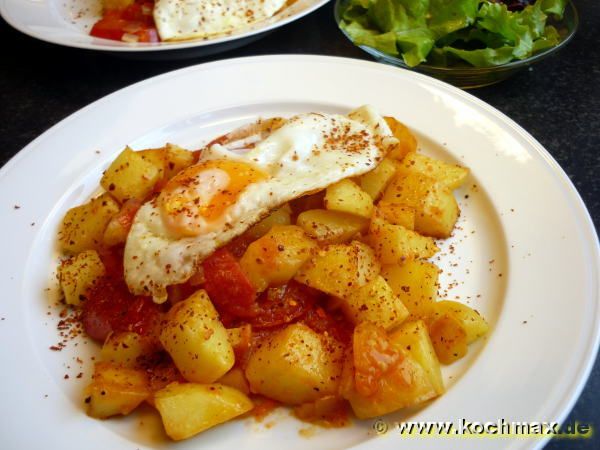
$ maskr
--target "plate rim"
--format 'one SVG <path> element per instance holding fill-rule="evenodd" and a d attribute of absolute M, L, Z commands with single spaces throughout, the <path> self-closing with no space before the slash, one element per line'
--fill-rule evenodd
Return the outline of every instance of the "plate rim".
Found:
<path fill-rule="evenodd" d="M 594 242 L 589 248 L 589 256 L 594 265 L 591 278 L 595 295 L 595 315 L 592 321 L 594 325 L 590 332 L 591 339 L 584 342 L 586 350 L 585 357 L 578 361 L 579 367 L 571 385 L 561 392 L 561 398 L 551 419 L 562 423 L 574 406 L 588 380 L 598 355 L 600 343 L 600 270 L 600 240 L 590 213 L 576 187 L 563 169 L 547 150 L 527 131 L 504 113 L 469 93 L 445 83 L 422 74 L 370 61 L 334 56 L 291 54 L 255 56 L 227 59 L 194 65 L 171 71 L 145 79 L 120 89 L 97 100 L 74 112 L 45 131 L 19 151 L 0 168 L 0 186 L 5 176 L 20 160 L 36 150 L 39 144 L 80 116 L 129 90 L 133 91 L 146 85 L 199 70 L 210 70 L 214 66 L 269 63 L 283 63 L 287 60 L 354 65 L 381 71 L 392 72 L 402 71 L 404 75 L 417 81 L 434 86 L 461 98 L 468 103 L 473 103 L 499 119 L 526 140 L 542 159 L 548 171 L 559 181 L 561 190 L 568 195 L 566 202 L 577 209 L 579 224 L 589 237 L 595 237 Z M 552 438 L 549 436 L 535 441 L 531 448 L 540 448 Z"/>
<path fill-rule="evenodd" d="M 30 37 L 44 42 L 69 48 L 100 51 L 109 53 L 140 54 L 159 52 L 180 51 L 202 48 L 210 48 L 221 44 L 225 45 L 236 41 L 259 37 L 261 34 L 270 32 L 287 25 L 308 15 L 330 2 L 332 0 L 312 0 L 311 4 L 303 10 L 272 23 L 268 23 L 266 26 L 253 29 L 237 34 L 217 37 L 212 39 L 203 39 L 169 42 L 160 42 L 156 45 L 140 46 L 112 46 L 101 44 L 78 42 L 71 42 L 31 30 L 21 22 L 14 20 L 10 13 L 9 0 L 0 0 L 0 15 L 6 23 L 16 30 Z M 99 41 L 118 42 L 100 38 L 94 38 Z M 47 3 L 48 8 L 52 7 Z"/>

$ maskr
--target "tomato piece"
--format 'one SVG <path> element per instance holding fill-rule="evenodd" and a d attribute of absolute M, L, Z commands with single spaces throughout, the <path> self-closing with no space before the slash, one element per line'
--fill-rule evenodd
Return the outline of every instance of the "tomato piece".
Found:
<path fill-rule="evenodd" d="M 206 143 L 206 148 L 210 148 L 213 145 L 218 144 L 223 145 L 227 143 L 229 139 L 229 134 L 225 134 L 220 136 L 219 136 L 211 141 L 207 144 Z"/>
<path fill-rule="evenodd" d="M 160 352 L 152 355 L 151 357 L 141 360 L 141 367 L 145 370 L 148 377 L 148 385 L 151 391 L 154 392 L 163 388 L 167 385 L 173 382 L 184 382 L 186 381 L 174 364 L 169 355 L 165 352 Z"/>
<path fill-rule="evenodd" d="M 133 21 L 138 21 L 143 20 L 142 11 L 141 13 L 142 8 L 140 4 L 135 2 L 123 9 L 120 13 L 121 17 L 126 20 Z"/>
<path fill-rule="evenodd" d="M 225 328 L 234 328 L 242 325 L 245 323 L 237 316 L 232 314 L 226 310 L 222 310 L 217 307 L 216 308 L 219 314 L 220 321 L 221 321 Z"/>
<path fill-rule="evenodd" d="M 252 239 L 244 235 L 242 235 L 235 238 L 223 247 L 225 249 L 231 253 L 235 258 L 241 258 L 250 244 L 252 243 Z"/>
<path fill-rule="evenodd" d="M 176 285 L 172 285 L 167 287 L 168 297 L 170 304 L 174 304 L 181 301 L 186 299 L 191 296 L 191 295 L 200 288 L 198 286 L 194 286 L 188 282 Z"/>
<path fill-rule="evenodd" d="M 158 305 L 154 303 L 150 297 L 136 296 L 134 300 L 126 307 L 125 312 L 116 323 L 116 327 L 123 330 L 132 331 L 145 336 L 152 335 L 157 331 L 156 327 L 159 325 L 161 317 L 161 309 Z"/>
<path fill-rule="evenodd" d="M 193 164 L 196 164 L 199 160 L 201 156 L 203 151 L 202 149 L 197 149 L 199 150 L 195 150 L 191 153 L 193 153 Z"/>
<path fill-rule="evenodd" d="M 160 306 L 154 303 L 150 297 L 136 296 L 130 293 L 126 284 L 122 279 L 106 276 L 99 280 L 89 292 L 86 300 L 83 305 L 82 314 L 82 323 L 85 331 L 91 338 L 100 341 L 104 341 L 110 332 L 131 331 L 153 338 L 157 336 L 158 329 L 162 315 L 162 310 Z"/>
<path fill-rule="evenodd" d="M 161 178 L 155 184 L 152 192 L 155 194 L 159 194 L 166 185 L 168 181 L 167 179 Z"/>
<path fill-rule="evenodd" d="M 159 42 L 159 38 L 152 15 L 153 6 L 153 2 L 141 2 L 139 3 L 134 3 L 121 10 L 108 10 L 104 12 L 102 19 L 95 23 L 90 32 L 91 35 L 96 37 L 114 40 L 123 40 L 124 34 L 131 34 L 137 36 L 139 42 Z"/>
<path fill-rule="evenodd" d="M 149 28 L 141 23 L 127 21 L 123 19 L 103 18 L 94 24 L 90 32 L 91 35 L 96 37 L 121 41 L 126 33 L 138 36 L 138 42 L 158 42 L 160 41 L 157 30 L 153 27 Z"/>
<path fill-rule="evenodd" d="M 349 345 L 352 337 L 353 326 L 340 311 L 327 311 L 320 306 L 315 306 L 307 312 L 306 316 L 301 321 L 310 328 L 319 333 L 324 334 L 326 333 L 332 336 L 341 343 L 345 345 Z"/>
<path fill-rule="evenodd" d="M 118 221 L 121 226 L 128 231 L 130 229 L 136 214 L 139 209 L 142 205 L 142 201 L 135 199 L 128 199 L 123 205 L 120 210 L 114 218 Z"/>
<path fill-rule="evenodd" d="M 222 248 L 215 252 L 203 262 L 203 267 L 205 280 L 204 287 L 215 307 L 221 313 L 228 313 L 235 316 L 247 318 L 255 316 L 257 312 L 256 307 L 256 291 L 248 278 L 242 270 L 239 263 L 229 250 Z"/>
<path fill-rule="evenodd" d="M 247 361 L 254 339 L 252 327 L 250 324 L 245 324 L 240 327 L 239 339 L 232 343 L 233 349 L 235 356 L 235 361 L 237 366 L 244 367 Z"/>
<path fill-rule="evenodd" d="M 124 34 L 123 28 L 127 25 L 128 21 L 112 16 L 105 16 L 94 24 L 90 32 L 90 35 L 101 38 L 113 40 L 121 40 Z"/>
<path fill-rule="evenodd" d="M 362 322 L 354 329 L 353 344 L 353 348 L 355 372 L 355 384 L 357 392 L 363 396 L 370 396 L 377 392 L 379 380 L 385 373 L 397 366 L 403 360 L 403 355 L 395 350 L 392 346 L 384 329 L 368 322 Z"/>
<path fill-rule="evenodd" d="M 258 299 L 257 304 L 258 311 L 257 315 L 249 320 L 253 327 L 258 329 L 265 328 L 271 328 L 289 323 L 305 315 L 313 306 L 321 294 L 317 291 L 305 285 L 299 283 L 292 280 L 287 284 L 280 287 L 267 289 Z"/>
<path fill-rule="evenodd" d="M 98 252 L 100 258 L 105 268 L 107 276 L 117 278 L 124 278 L 124 272 L 123 264 L 124 246 L 114 246 L 116 247 L 105 248 L 101 248 Z"/>
<path fill-rule="evenodd" d="M 137 21 L 144 22 L 148 24 L 153 25 L 153 10 L 154 6 L 153 2 L 142 1 L 140 2 L 135 2 L 128 6 L 120 12 L 122 18 L 132 21 Z"/>

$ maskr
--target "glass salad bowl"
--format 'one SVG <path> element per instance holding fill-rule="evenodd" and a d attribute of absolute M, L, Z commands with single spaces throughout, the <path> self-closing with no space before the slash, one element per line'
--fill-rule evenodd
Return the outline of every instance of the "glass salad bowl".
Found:
<path fill-rule="evenodd" d="M 578 13 L 572 1 L 569 1 L 565 8 L 562 20 L 551 23 L 557 28 L 561 40 L 558 44 L 534 54 L 528 58 L 490 67 L 476 67 L 465 63 L 449 66 L 441 66 L 424 63 L 411 67 L 405 63 L 401 56 L 392 56 L 372 47 L 361 45 L 356 45 L 380 62 L 419 72 L 452 84 L 463 89 L 472 89 L 497 83 L 506 79 L 521 70 L 545 58 L 555 54 L 567 45 L 576 33 L 579 25 Z M 351 36 L 340 26 L 342 6 L 349 0 L 336 0 L 334 11 L 335 19 L 343 34 L 352 42 Z"/>

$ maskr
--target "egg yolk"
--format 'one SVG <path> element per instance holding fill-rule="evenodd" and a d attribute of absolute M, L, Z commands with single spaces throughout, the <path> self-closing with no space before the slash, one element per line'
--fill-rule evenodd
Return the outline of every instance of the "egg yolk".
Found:
<path fill-rule="evenodd" d="M 162 190 L 158 198 L 158 202 L 164 222 L 173 233 L 185 236 L 196 236 L 210 231 L 215 227 L 227 208 L 236 202 L 241 192 L 251 184 L 268 178 L 267 174 L 248 163 L 230 160 L 209 160 L 187 168 L 171 179 Z"/>

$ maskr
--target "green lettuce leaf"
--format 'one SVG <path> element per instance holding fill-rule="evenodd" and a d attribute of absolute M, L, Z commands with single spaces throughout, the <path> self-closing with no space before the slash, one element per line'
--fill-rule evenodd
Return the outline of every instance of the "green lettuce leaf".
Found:
<path fill-rule="evenodd" d="M 568 0 L 539 0 L 535 4 L 540 3 L 541 9 L 544 13 L 549 14 L 554 14 L 558 19 L 562 19 L 565 8 Z"/>
<path fill-rule="evenodd" d="M 465 28 L 449 34 L 437 40 L 435 45 L 438 47 L 452 46 L 465 49 L 476 49 L 489 47 L 493 48 L 497 48 L 505 45 L 505 39 L 501 36 L 495 33 L 490 33 L 489 31 L 476 28 Z"/>
<path fill-rule="evenodd" d="M 378 29 L 384 32 L 393 31 L 400 31 L 409 30 L 424 25 L 423 19 L 415 18 L 405 6 L 403 3 L 397 0 L 374 0 L 368 11 L 368 16 L 371 22 Z"/>
<path fill-rule="evenodd" d="M 356 45 L 363 45 L 375 48 L 387 54 L 395 56 L 399 55 L 396 45 L 396 37 L 395 32 L 381 33 L 376 30 L 366 29 L 358 22 L 353 22 L 347 25 L 342 25 L 343 30 L 348 34 Z"/>
<path fill-rule="evenodd" d="M 559 34 L 555 27 L 551 26 L 546 26 L 544 34 L 540 39 L 538 39 L 534 42 L 534 46 L 533 51 L 534 54 L 555 46 L 559 44 L 561 39 Z"/>
<path fill-rule="evenodd" d="M 425 61 L 435 42 L 435 35 L 428 27 L 426 21 L 427 14 L 430 4 L 429 0 L 372 0 L 366 13 L 362 16 L 356 13 L 360 11 L 357 6 L 362 9 L 364 4 L 359 4 L 357 0 L 352 0 L 348 7 L 343 13 L 344 22 L 340 25 L 357 45 L 367 45 L 394 56 L 399 54 L 398 49 L 400 48 L 404 62 L 411 67 Z"/>
<path fill-rule="evenodd" d="M 429 29 L 424 27 L 401 31 L 396 31 L 395 34 L 398 47 L 401 49 L 404 62 L 410 67 L 413 67 L 426 60 L 428 54 L 429 54 L 435 43 L 435 38 L 434 33 Z"/>
<path fill-rule="evenodd" d="M 402 2 L 411 16 L 416 18 L 420 18 L 423 20 L 425 20 L 429 10 L 430 6 L 430 0 L 402 0 Z"/>
<path fill-rule="evenodd" d="M 520 14 L 511 13 L 504 4 L 494 3 L 484 3 L 481 7 L 478 14 L 479 19 L 478 26 L 493 33 L 497 33 L 505 39 L 507 45 L 513 46 L 513 56 L 518 59 L 523 59 L 530 55 L 533 48 L 533 36 L 529 27 L 523 23 Z"/>
<path fill-rule="evenodd" d="M 428 21 L 428 26 L 438 38 L 453 32 L 464 28 L 474 23 L 477 16 L 478 6 L 481 0 L 431 0 L 429 9 L 430 13 L 430 17 Z"/>
<path fill-rule="evenodd" d="M 533 39 L 537 39 L 544 34 L 547 16 L 542 9 L 542 3 L 538 1 L 533 5 L 527 7 L 517 15 L 523 25 L 528 27 L 532 35 Z"/>
<path fill-rule="evenodd" d="M 367 12 L 370 5 L 370 0 L 350 0 L 345 7 L 341 12 L 342 24 L 345 23 L 358 22 L 365 28 L 369 28 L 369 19 L 367 15 Z"/>
<path fill-rule="evenodd" d="M 474 50 L 463 50 L 452 47 L 446 47 L 433 49 L 436 55 L 435 58 L 439 61 L 444 61 L 448 62 L 448 55 L 451 55 L 472 65 L 478 67 L 487 67 L 509 63 L 513 58 L 514 47 L 510 46 L 505 46 L 495 49 L 489 48 Z"/>
<path fill-rule="evenodd" d="M 535 53 L 556 45 L 561 41 L 555 28 L 547 24 L 548 14 L 561 18 L 568 0 L 540 0 L 518 12 L 507 11 L 506 5 L 486 0 L 346 0 L 340 7 L 341 20 L 340 26 L 357 45 L 366 45 L 393 56 L 401 55 L 405 63 L 411 67 L 426 61 L 432 64 L 445 66 L 462 62 L 481 67 L 486 67 L 526 58 Z"/>

